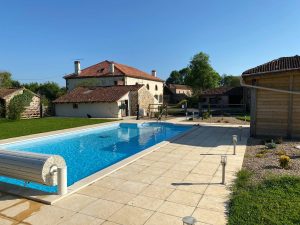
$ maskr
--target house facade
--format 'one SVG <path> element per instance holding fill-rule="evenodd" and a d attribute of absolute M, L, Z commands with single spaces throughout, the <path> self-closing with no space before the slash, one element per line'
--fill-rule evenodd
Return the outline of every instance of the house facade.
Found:
<path fill-rule="evenodd" d="M 250 128 L 251 136 L 276 136 L 292 138 L 300 138 L 300 56 L 297 55 L 292 57 L 285 57 L 279 58 L 258 66 L 245 71 L 242 75 L 243 85 L 251 89 L 251 126 Z"/>
<path fill-rule="evenodd" d="M 144 85 L 148 90 L 152 94 L 156 100 L 156 103 L 163 103 L 163 80 L 157 77 L 155 70 L 152 70 L 151 74 L 146 73 L 130 66 L 125 65 L 111 61 L 106 60 L 81 70 L 80 65 L 80 61 L 75 61 L 74 64 L 75 68 L 74 73 L 68 75 L 64 77 L 66 81 L 66 87 L 68 91 L 71 91 L 77 87 L 82 86 L 100 86 L 105 87 L 109 86 L 136 85 Z"/>
<path fill-rule="evenodd" d="M 66 94 L 60 97 L 53 102 L 55 105 L 55 110 L 56 116 L 67 117 L 79 117 L 102 118 L 120 118 L 128 116 L 135 116 L 137 112 L 137 105 L 139 105 L 140 113 L 146 115 L 149 104 L 153 104 L 155 102 L 155 98 L 144 85 L 137 84 L 139 85 L 129 85 L 98 87 L 78 87 L 70 91 Z"/>
<path fill-rule="evenodd" d="M 164 86 L 164 100 L 166 103 L 175 104 L 187 98 L 187 97 L 191 97 L 193 93 L 191 87 L 187 85 L 169 84 Z"/>
<path fill-rule="evenodd" d="M 8 106 L 10 102 L 15 96 L 23 94 L 25 88 L 0 88 L 0 118 L 7 118 L 8 116 Z M 21 114 L 21 118 L 23 119 L 40 118 L 41 116 L 41 105 L 40 96 L 32 92 L 33 97 L 29 105 L 25 107 L 25 109 Z"/>

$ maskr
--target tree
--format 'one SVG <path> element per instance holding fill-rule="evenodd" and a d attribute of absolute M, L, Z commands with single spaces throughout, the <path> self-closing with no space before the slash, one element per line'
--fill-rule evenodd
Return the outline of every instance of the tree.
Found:
<path fill-rule="evenodd" d="M 19 82 L 15 80 L 14 80 L 11 78 L 12 76 L 10 72 L 3 71 L 5 72 L 0 72 L 0 87 L 4 88 L 19 87 L 21 86 Z"/>
<path fill-rule="evenodd" d="M 184 81 L 179 72 L 180 71 L 175 70 L 171 72 L 169 77 L 166 81 L 167 84 L 183 84 Z"/>
<path fill-rule="evenodd" d="M 50 100 L 48 101 L 52 101 L 54 100 L 60 96 L 66 93 L 66 89 L 65 88 L 61 88 L 57 83 L 53 82 L 47 82 L 43 83 L 31 82 L 33 83 L 24 84 L 24 87 L 28 89 L 37 94 L 41 95 L 44 102 L 47 102 L 46 99 Z"/>
<path fill-rule="evenodd" d="M 231 87 L 236 87 L 240 86 L 240 76 L 236 76 L 224 74 L 222 76 L 221 84 L 222 86 Z"/>
<path fill-rule="evenodd" d="M 190 62 L 189 69 L 190 69 L 190 73 L 186 76 L 185 83 L 193 87 L 195 93 L 199 93 L 204 90 L 217 87 L 220 85 L 221 78 L 219 74 L 214 70 L 210 64 L 209 57 L 208 55 L 202 52 L 200 52 L 194 56 Z"/>

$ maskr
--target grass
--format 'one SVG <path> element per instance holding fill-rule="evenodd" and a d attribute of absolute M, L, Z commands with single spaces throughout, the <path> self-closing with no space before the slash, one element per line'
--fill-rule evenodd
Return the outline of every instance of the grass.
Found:
<path fill-rule="evenodd" d="M 247 122 L 250 122 L 251 119 L 249 115 L 245 116 L 238 116 L 235 118 L 243 121 L 245 121 L 245 118 Z"/>
<path fill-rule="evenodd" d="M 64 129 L 76 127 L 101 123 L 113 121 L 108 119 L 99 119 L 77 118 L 55 118 L 54 117 L 50 118 L 32 119 L 27 120 L 23 120 L 13 121 L 4 119 L 0 120 L 0 139 L 3 139 L 15 137 L 27 135 L 39 133 Z"/>
<path fill-rule="evenodd" d="M 228 225 L 234 225 L 238 224 L 249 225 L 265 224 L 272 225 L 285 225 L 300 224 L 300 215 L 299 211 L 300 205 L 300 178 L 291 176 L 279 176 L 266 178 L 262 183 L 255 183 L 251 182 L 251 178 L 252 174 L 246 170 L 241 170 L 233 187 L 233 192 L 231 200 L 229 204 L 229 216 Z"/>

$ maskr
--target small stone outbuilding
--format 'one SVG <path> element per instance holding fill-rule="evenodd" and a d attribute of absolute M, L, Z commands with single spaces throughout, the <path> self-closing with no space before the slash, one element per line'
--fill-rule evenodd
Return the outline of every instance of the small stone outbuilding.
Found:
<path fill-rule="evenodd" d="M 144 85 L 138 85 L 120 85 L 104 87 L 78 87 L 57 99 L 53 102 L 55 105 L 55 112 L 56 116 L 67 117 L 81 117 L 104 118 L 120 118 L 128 116 L 135 116 L 137 111 L 137 106 L 139 103 L 139 107 L 144 113 L 146 115 L 149 104 L 157 103 L 157 101 Z"/>
<path fill-rule="evenodd" d="M 8 107 L 9 103 L 14 97 L 18 95 L 23 94 L 25 88 L 0 88 L 0 118 L 7 118 L 8 114 Z M 32 92 L 33 97 L 29 105 L 25 107 L 24 113 L 23 111 L 20 118 L 24 119 L 39 118 L 41 117 L 41 109 L 40 104 L 41 106 L 40 96 Z"/>
<path fill-rule="evenodd" d="M 300 138 L 300 56 L 297 55 L 292 57 L 282 57 L 245 71 L 242 75 L 243 85 L 251 89 L 251 129 L 250 127 L 251 136 L 276 136 L 292 138 Z"/>

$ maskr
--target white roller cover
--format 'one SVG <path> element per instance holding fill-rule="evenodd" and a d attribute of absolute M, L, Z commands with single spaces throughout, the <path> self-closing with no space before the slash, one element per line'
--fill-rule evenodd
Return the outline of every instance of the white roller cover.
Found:
<path fill-rule="evenodd" d="M 0 175 L 34 182 L 46 185 L 51 186 L 57 185 L 57 172 L 52 174 L 54 168 L 64 168 L 66 165 L 65 160 L 61 156 L 55 155 L 42 154 L 27 152 L 20 151 L 0 150 Z"/>

